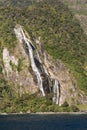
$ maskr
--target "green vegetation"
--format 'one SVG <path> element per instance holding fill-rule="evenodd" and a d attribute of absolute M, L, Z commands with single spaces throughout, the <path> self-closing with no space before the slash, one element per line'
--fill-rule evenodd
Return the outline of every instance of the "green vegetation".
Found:
<path fill-rule="evenodd" d="M 27 6 L 32 4 L 36 2 L 36 0 L 0 0 L 0 6 L 9 6 L 7 7 L 12 6 Z"/>
<path fill-rule="evenodd" d="M 6 101 L 14 97 L 14 93 L 13 88 L 10 84 L 11 83 L 7 83 L 9 82 L 5 81 L 3 77 L 1 78 L 0 79 L 0 100 L 1 104 L 0 102 L 1 106 L 0 107 L 3 106 L 2 104 L 4 100 L 5 101 Z"/>
<path fill-rule="evenodd" d="M 75 105 L 72 110 L 72 105 L 70 108 L 68 104 L 67 108 L 66 106 L 60 107 L 57 105 L 53 103 L 52 102 L 50 99 L 45 98 L 41 97 L 43 98 L 36 97 L 38 96 L 34 94 L 32 95 L 30 95 L 26 94 L 26 95 L 21 96 L 23 97 L 14 98 L 14 99 L 9 101 L 9 100 L 4 101 L 1 106 L 0 108 L 0 112 L 12 113 L 16 113 L 23 112 L 23 113 L 30 112 L 34 113 L 39 112 L 76 112 L 76 110 L 79 111 L 79 110 Z"/>
<path fill-rule="evenodd" d="M 70 69 L 73 74 L 76 78 L 78 82 L 78 86 L 83 90 L 87 91 L 87 77 L 85 67 L 84 65 L 87 65 L 87 48 L 86 44 L 87 38 L 80 26 L 79 22 L 75 19 L 73 15 L 66 6 L 65 6 L 60 2 L 57 0 L 54 1 L 52 0 L 48 1 L 45 1 L 37 3 L 36 5 L 31 8 L 32 7 L 23 7 L 19 8 L 13 7 L 0 7 L 0 19 L 1 17 L 0 24 L 0 33 L 1 35 L 0 40 L 1 44 L 1 48 L 3 48 L 3 46 L 7 46 L 10 50 L 15 47 L 16 42 L 16 38 L 13 30 L 15 26 L 17 23 L 22 25 L 30 35 L 31 37 L 35 37 L 36 38 L 40 36 L 41 38 L 41 40 L 44 44 L 45 48 L 49 54 L 53 56 L 56 59 L 61 59 Z"/>
<path fill-rule="evenodd" d="M 78 107 L 80 111 L 87 111 L 87 104 L 80 104 L 82 105 L 77 105 L 77 107 Z"/>
<path fill-rule="evenodd" d="M 70 10 L 71 8 L 73 12 L 81 15 L 86 14 L 87 14 L 86 7 L 87 9 L 87 1 L 86 0 L 80 1 L 82 0 L 63 0 L 64 3 L 69 6 Z"/>
<path fill-rule="evenodd" d="M 23 64 L 22 59 L 19 59 L 18 62 L 17 70 L 19 73 L 22 69 Z"/>
<path fill-rule="evenodd" d="M 16 47 L 17 40 L 16 42 L 16 37 L 14 33 L 14 28 L 16 24 L 21 24 L 27 32 L 28 32 L 32 39 L 35 38 L 41 37 L 41 42 L 43 42 L 46 50 L 53 58 L 57 59 L 61 59 L 71 71 L 71 72 L 74 76 L 76 79 L 78 84 L 77 85 L 80 89 L 84 90 L 87 95 L 87 43 L 87 37 L 81 27 L 78 20 L 74 17 L 73 13 L 67 8 L 67 6 L 62 3 L 58 0 L 44 0 L 35 4 L 31 6 L 26 6 L 31 4 L 25 4 L 25 6 L 24 6 L 17 5 L 17 7 L 13 6 L 13 7 L 9 5 L 14 5 L 15 5 L 19 2 L 12 1 L 14 3 L 10 4 L 11 1 L 6 1 L 8 2 L 7 6 L 5 6 L 1 4 L 0 9 L 0 58 L 0 62 L 2 58 L 2 50 L 5 46 L 6 47 L 10 50 L 9 51 L 13 52 L 15 45 Z M 53 110 L 57 111 L 61 109 L 61 111 L 67 111 L 67 109 L 65 109 L 70 107 L 57 108 L 59 107 L 55 105 L 48 105 L 47 107 L 46 100 L 47 99 L 40 100 L 36 99 L 26 100 L 25 101 L 19 98 L 17 100 L 12 98 L 12 102 L 9 97 L 7 98 L 9 99 L 7 102 L 7 108 L 5 105 L 4 109 L 2 107 L 2 111 L 6 108 L 6 111 L 10 111 L 11 113 L 11 108 L 13 112 L 17 111 L 18 112 L 19 110 L 26 111 L 30 109 L 30 111 L 38 111 L 38 109 L 42 111 L 44 110 L 47 111 L 53 111 Z M 22 63 L 20 62 L 18 66 L 18 71 L 20 71 Z M 0 83 L 0 89 L 2 89 L 1 85 L 2 83 L 1 81 Z M 6 91 L 3 95 L 5 96 L 6 92 L 8 93 L 10 91 Z M 0 78 L 4 75 L 0 74 Z M 6 84 L 3 81 L 3 86 Z M 20 0 L 19 3 L 21 2 L 21 5 L 23 4 Z M 26 0 L 26 3 L 30 1 Z M 10 85 L 9 88 L 13 88 Z M 23 108 L 23 103 L 25 103 Z M 4 63 L 0 63 L 1 64 L 0 66 Z M 20 99 L 21 100 L 23 101 L 21 103 Z M 4 87 L 3 87 L 3 91 L 4 91 Z M 40 104 L 40 105 L 37 104 L 41 103 Z M 74 109 L 74 108 L 75 107 L 71 108 Z M 58 108 L 58 110 L 54 110 L 57 109 Z M 16 102 L 19 101 L 18 103 Z M 33 103 L 33 108 L 32 106 Z"/>
<path fill-rule="evenodd" d="M 77 2 L 74 2 L 74 0 L 73 1 L 71 0 L 67 1 L 69 0 L 63 0 L 64 3 L 68 6 L 71 11 L 72 9 L 72 11 L 77 18 L 79 20 L 82 27 L 85 33 L 87 34 L 87 9 L 86 11 L 87 7 L 87 1 L 86 0 L 80 1 L 82 0 L 77 0 Z"/>

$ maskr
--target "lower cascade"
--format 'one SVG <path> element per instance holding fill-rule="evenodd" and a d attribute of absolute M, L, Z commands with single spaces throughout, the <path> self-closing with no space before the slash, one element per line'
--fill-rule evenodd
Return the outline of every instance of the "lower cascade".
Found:
<path fill-rule="evenodd" d="M 53 98 L 53 102 L 56 102 L 56 104 L 59 104 L 59 99 L 58 101 L 60 94 L 60 86 L 57 80 L 55 79 L 54 78 L 53 89 L 53 95 L 54 93 Z"/>
<path fill-rule="evenodd" d="M 27 37 L 25 32 L 23 30 L 21 26 L 17 26 L 19 27 L 15 27 L 14 32 L 15 30 L 16 37 L 18 38 L 19 42 L 25 43 L 23 44 L 26 46 L 27 50 L 27 54 L 30 60 L 32 69 L 35 75 L 37 80 L 37 84 L 40 91 L 42 95 L 42 96 L 46 96 L 46 94 L 50 94 L 50 92 L 53 96 L 52 97 L 52 101 L 56 103 L 57 104 L 59 104 L 60 94 L 60 87 L 59 83 L 57 79 L 53 79 L 50 75 L 47 69 L 42 62 L 40 58 L 39 53 L 36 47 L 32 44 L 31 40 Z"/>

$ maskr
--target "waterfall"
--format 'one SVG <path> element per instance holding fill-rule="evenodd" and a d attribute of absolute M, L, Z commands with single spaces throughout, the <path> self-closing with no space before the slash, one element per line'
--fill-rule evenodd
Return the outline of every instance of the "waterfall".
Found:
<path fill-rule="evenodd" d="M 53 79 L 52 77 L 52 73 L 51 71 L 51 76 L 48 70 L 49 66 L 47 67 L 46 65 L 48 64 L 43 64 L 40 58 L 38 51 L 34 46 L 30 40 L 28 37 L 27 39 L 27 37 L 21 26 L 18 26 L 18 27 L 14 29 L 16 35 L 20 43 L 22 43 L 24 40 L 24 42 L 27 47 L 28 51 L 28 55 L 30 59 L 32 69 L 35 74 L 37 78 L 38 86 L 43 96 L 44 96 L 49 93 L 50 95 L 50 93 L 52 94 L 53 92 L 53 96 L 52 98 L 53 102 L 56 102 L 54 103 L 59 104 L 60 92 L 60 87 L 59 83 L 57 79 Z M 48 62 L 46 60 L 45 52 L 44 54 L 44 63 Z"/>
<path fill-rule="evenodd" d="M 59 104 L 60 91 L 60 87 L 58 81 L 55 79 L 54 78 L 53 85 L 53 95 L 54 93 L 53 98 L 53 102 L 56 102 L 56 104 Z"/>
<path fill-rule="evenodd" d="M 26 37 L 21 27 L 20 26 L 20 30 L 19 31 L 21 32 L 16 32 L 19 30 L 15 29 L 16 34 L 20 34 L 21 38 L 22 36 L 22 41 L 23 39 L 26 45 L 27 45 L 30 59 L 31 63 L 32 70 L 34 71 L 37 78 L 39 88 L 42 93 L 43 96 L 45 96 L 45 93 L 43 87 L 42 79 L 39 71 L 35 63 L 34 57 L 33 54 L 33 50 L 31 41 Z"/>
<path fill-rule="evenodd" d="M 32 69 L 35 73 L 36 77 L 37 75 L 38 85 L 41 91 L 43 96 L 45 96 L 45 93 L 43 89 L 42 79 L 40 75 L 40 73 L 37 67 L 36 66 L 33 55 L 33 50 L 31 46 L 32 45 L 30 45 L 28 40 L 25 41 L 25 42 L 27 45 L 28 46 L 29 54 L 31 62 Z"/>

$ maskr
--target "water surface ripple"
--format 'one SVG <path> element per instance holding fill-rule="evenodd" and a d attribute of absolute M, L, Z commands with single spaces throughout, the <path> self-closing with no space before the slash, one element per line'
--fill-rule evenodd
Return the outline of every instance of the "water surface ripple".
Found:
<path fill-rule="evenodd" d="M 79 115 L 73 115 L 63 114 L 59 114 L 55 115 L 57 114 L 48 115 L 44 114 L 46 115 L 38 114 L 26 114 L 24 115 L 0 115 L 0 130 L 87 130 L 87 114 L 81 115 L 83 114 Z"/>

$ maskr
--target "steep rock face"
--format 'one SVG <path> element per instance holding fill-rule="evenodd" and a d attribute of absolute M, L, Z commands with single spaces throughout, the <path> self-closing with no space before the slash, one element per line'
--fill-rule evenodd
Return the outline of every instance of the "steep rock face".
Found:
<path fill-rule="evenodd" d="M 73 76 L 70 74 L 70 72 L 66 67 L 60 60 L 56 60 L 56 61 L 52 59 L 52 57 L 46 54 L 46 52 L 44 50 L 43 46 L 39 40 L 34 40 L 36 41 L 36 45 L 39 50 L 39 52 L 42 56 L 43 53 L 43 61 L 44 65 L 48 71 L 49 74 L 52 79 L 57 79 L 59 81 L 60 87 L 60 98 L 59 105 L 63 104 L 65 102 L 63 101 L 68 101 L 69 104 L 76 103 L 80 101 L 82 99 L 80 98 L 81 94 L 80 96 L 81 92 L 75 87 L 77 87 L 77 83 Z M 42 49 L 42 53 L 41 51 Z"/>
<path fill-rule="evenodd" d="M 72 77 L 69 72 L 69 71 L 61 61 L 59 60 L 56 61 L 52 59 L 53 58 L 48 55 L 47 55 L 44 49 L 43 45 L 40 41 L 40 38 L 36 39 L 35 38 L 33 42 L 34 44 L 35 45 L 31 44 L 31 45 L 32 50 L 36 49 L 33 52 L 34 60 L 36 64 L 37 67 L 39 67 L 40 76 L 42 77 L 42 84 L 43 90 L 45 93 L 46 94 L 51 94 L 52 96 L 52 100 L 57 104 L 61 105 L 62 104 L 66 101 L 70 104 L 79 102 L 80 98 L 79 90 L 76 89 L 76 81 Z M 3 57 L 4 69 L 3 74 L 4 72 L 5 79 L 9 81 L 14 85 L 16 93 L 21 95 L 27 93 L 28 93 L 30 94 L 35 93 L 41 90 L 39 86 L 38 88 L 38 83 L 37 76 L 34 72 L 31 63 L 30 58 L 28 54 L 29 53 L 28 46 L 25 45 L 27 39 L 28 40 L 29 38 L 30 43 L 31 43 L 30 38 L 26 32 L 24 32 L 20 33 L 20 27 L 22 30 L 21 26 L 18 25 L 14 28 L 18 31 L 17 32 L 15 31 L 18 41 L 18 43 L 14 50 L 14 54 L 13 55 L 9 54 L 9 52 L 6 47 L 3 50 Z M 25 35 L 23 39 L 22 35 Z M 26 35 L 26 39 L 25 37 Z M 38 59 L 40 60 L 37 60 Z M 58 87 L 55 87 L 56 86 Z"/>
<path fill-rule="evenodd" d="M 50 74 L 52 78 L 55 78 L 59 81 L 60 85 L 60 105 L 64 103 L 64 101 L 68 101 L 69 104 L 73 104 L 71 103 L 79 101 L 79 97 L 78 96 L 79 90 L 78 90 L 74 87 L 76 86 L 76 82 L 73 78 L 72 80 L 73 77 L 70 75 L 69 71 L 65 66 L 60 60 L 57 60 L 56 62 L 51 59 L 50 56 L 48 56 L 46 62 L 47 67 Z"/>
<path fill-rule="evenodd" d="M 40 56 L 36 47 L 35 47 L 30 39 L 23 30 L 21 26 L 17 27 L 14 30 L 16 35 L 20 42 L 23 42 L 25 47 L 24 49 L 25 49 L 27 56 L 28 54 L 29 60 L 30 58 L 31 67 L 35 75 L 38 86 L 39 89 L 43 97 L 44 96 L 45 96 L 49 94 L 52 94 L 51 99 L 52 100 L 57 104 L 59 104 L 60 96 L 60 86 L 58 80 L 56 78 L 52 78 L 48 71 L 46 66 L 44 66 L 44 61 L 42 64 L 42 59 L 41 61 Z M 43 54 L 45 54 L 44 51 Z"/>
<path fill-rule="evenodd" d="M 18 42 L 17 46 L 14 49 L 14 51 L 11 55 L 8 49 L 6 48 L 3 49 L 3 58 L 4 68 L 3 70 L 4 78 L 12 84 L 10 85 L 13 85 L 14 90 L 16 94 L 21 96 L 22 95 L 26 93 L 32 94 L 33 93 L 37 92 L 38 88 L 33 79 L 32 72 L 33 71 L 29 68 L 30 64 L 27 56 L 21 42 Z M 30 74 L 29 72 L 30 70 L 31 72 Z"/>

